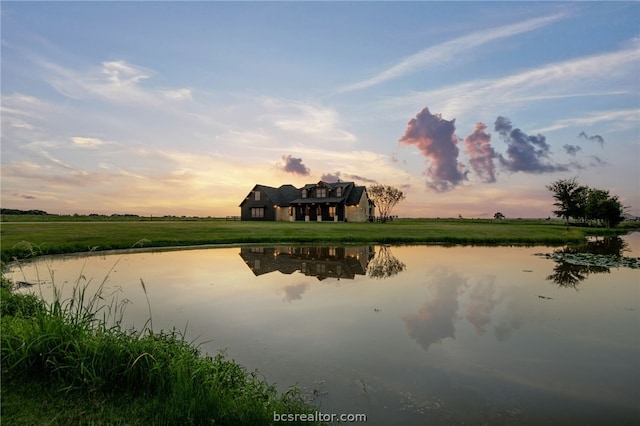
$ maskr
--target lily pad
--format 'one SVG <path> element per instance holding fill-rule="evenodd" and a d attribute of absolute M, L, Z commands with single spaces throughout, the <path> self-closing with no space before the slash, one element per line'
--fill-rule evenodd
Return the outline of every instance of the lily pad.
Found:
<path fill-rule="evenodd" d="M 536 255 L 551 259 L 557 262 L 565 262 L 571 264 L 583 266 L 592 266 L 608 268 L 613 268 L 626 267 L 634 269 L 640 269 L 640 258 L 598 254 L 586 253 L 537 253 Z"/>

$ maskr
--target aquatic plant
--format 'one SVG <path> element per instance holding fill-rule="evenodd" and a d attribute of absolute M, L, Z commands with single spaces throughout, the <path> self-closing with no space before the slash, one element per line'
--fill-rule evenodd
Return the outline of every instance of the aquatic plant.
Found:
<path fill-rule="evenodd" d="M 635 269 L 640 268 L 640 258 L 589 253 L 575 253 L 558 252 L 554 253 L 541 254 L 546 258 L 551 259 L 557 262 L 564 262 L 575 265 L 608 268 L 626 267 Z"/>

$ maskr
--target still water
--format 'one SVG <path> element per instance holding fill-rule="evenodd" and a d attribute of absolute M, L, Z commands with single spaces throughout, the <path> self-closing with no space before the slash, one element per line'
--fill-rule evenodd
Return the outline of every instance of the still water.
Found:
<path fill-rule="evenodd" d="M 68 296 L 76 282 L 94 288 L 104 282 L 106 293 L 127 304 L 123 320 L 127 326 L 143 327 L 151 315 L 141 283 L 145 283 L 154 329 L 185 329 L 188 340 L 200 341 L 202 351 L 214 354 L 221 350 L 251 370 L 257 369 L 269 383 L 276 383 L 281 392 L 295 384 L 322 413 L 366 413 L 369 424 L 637 424 L 640 420 L 640 269 L 571 265 L 539 255 L 563 249 L 544 247 L 372 246 L 323 247 L 235 247 L 44 258 L 12 269 L 13 280 L 42 283 L 25 289 L 52 298 L 53 281 Z M 629 257 L 640 257 L 640 232 L 613 241 L 594 241 L 588 249 L 615 251 Z"/>

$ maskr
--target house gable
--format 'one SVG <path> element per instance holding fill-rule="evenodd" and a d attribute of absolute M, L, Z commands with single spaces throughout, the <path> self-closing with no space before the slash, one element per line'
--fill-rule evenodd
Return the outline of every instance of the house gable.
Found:
<path fill-rule="evenodd" d="M 241 220 L 275 220 L 274 207 L 274 198 L 277 198 L 277 189 L 269 186 L 257 184 L 254 187 L 240 204 L 241 212 Z"/>

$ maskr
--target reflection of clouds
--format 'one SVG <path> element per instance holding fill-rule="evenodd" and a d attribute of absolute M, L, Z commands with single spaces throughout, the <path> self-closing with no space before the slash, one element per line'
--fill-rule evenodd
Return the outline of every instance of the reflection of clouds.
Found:
<path fill-rule="evenodd" d="M 402 317 L 410 337 L 414 339 L 426 350 L 434 343 L 448 337 L 454 337 L 455 329 L 454 322 L 459 307 L 457 298 L 458 292 L 466 283 L 466 279 L 457 273 L 444 269 L 437 269 L 430 278 L 431 284 L 429 285 L 430 297 L 419 309 L 416 313 L 409 314 Z"/>
<path fill-rule="evenodd" d="M 495 298 L 496 289 L 495 276 L 486 276 L 481 278 L 479 282 L 472 287 L 469 296 L 470 300 L 466 310 L 465 319 L 474 325 L 477 334 L 481 335 L 485 333 L 486 327 L 490 322 L 490 317 L 493 310 L 502 299 L 502 297 Z"/>
<path fill-rule="evenodd" d="M 290 303 L 295 300 L 301 300 L 303 294 L 307 289 L 310 285 L 307 283 L 298 283 L 300 284 L 295 284 L 284 287 L 285 295 L 282 300 Z"/>
<path fill-rule="evenodd" d="M 402 317 L 410 337 L 414 339 L 426 350 L 434 343 L 439 342 L 446 337 L 455 338 L 455 324 L 460 306 L 458 299 L 459 295 L 468 295 L 467 307 L 463 307 L 464 319 L 473 325 L 478 335 L 484 334 L 490 326 L 492 312 L 504 299 L 497 285 L 495 276 L 484 276 L 476 280 L 470 280 L 454 271 L 446 269 L 437 269 L 430 276 L 428 287 L 431 296 L 415 313 L 407 314 Z M 501 321 L 495 328 L 495 335 L 498 341 L 504 340 L 525 323 L 524 319 L 519 316 L 512 316 Z"/>
<path fill-rule="evenodd" d="M 530 298 L 525 298 L 522 292 L 512 290 L 508 293 L 511 295 L 506 295 L 507 300 L 506 313 L 499 323 L 494 329 L 495 338 L 499 341 L 504 341 L 511 337 L 514 331 L 516 331 L 523 327 L 524 324 L 531 320 L 531 313 L 532 303 Z M 530 297 L 529 293 L 526 294 Z"/>
<path fill-rule="evenodd" d="M 510 337 L 513 331 L 517 330 L 523 326 L 525 322 L 525 318 L 518 316 L 513 318 L 504 320 L 499 324 L 495 328 L 495 336 L 498 341 L 503 341 Z"/>

